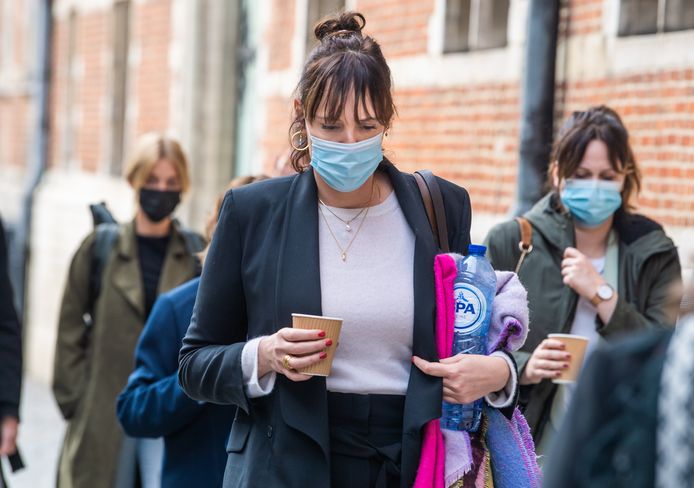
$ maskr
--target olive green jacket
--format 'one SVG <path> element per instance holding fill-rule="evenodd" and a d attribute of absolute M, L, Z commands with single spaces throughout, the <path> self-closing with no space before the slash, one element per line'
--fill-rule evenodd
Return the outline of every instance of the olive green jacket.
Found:
<path fill-rule="evenodd" d="M 94 231 L 84 240 L 74 256 L 69 270 L 60 312 L 54 368 L 53 392 L 62 414 L 69 421 L 59 467 L 59 487 L 64 488 L 112 487 L 122 438 L 122 431 L 117 421 L 115 405 L 117 397 L 126 384 L 134 365 L 134 351 L 145 321 L 144 287 L 138 258 L 134 223 L 120 225 L 118 238 L 104 268 L 100 293 L 95 303 L 94 324 L 89 332 L 82 318 L 87 310 Z M 193 278 L 196 270 L 196 261 L 186 249 L 178 224 L 174 224 L 159 282 L 159 294 Z"/>
<path fill-rule="evenodd" d="M 618 286 L 618 299 L 615 311 L 607 325 L 596 319 L 597 332 L 607 340 L 626 333 L 675 326 L 677 301 L 674 292 L 681 283 L 681 269 L 676 247 L 659 224 L 643 216 L 617 211 L 613 226 L 619 241 Z M 526 258 L 519 272 L 519 278 L 527 290 L 530 313 L 529 333 L 525 345 L 515 355 L 520 373 L 523 371 L 532 352 L 549 333 L 565 333 L 570 332 L 579 296 L 562 282 L 561 267 L 564 250 L 576 244 L 572 217 L 559 209 L 556 196 L 551 193 L 538 202 L 524 217 L 531 223 L 533 231 L 532 242 L 533 250 Z M 520 229 L 517 222 L 511 221 L 496 225 L 487 236 L 488 256 L 495 269 L 514 271 L 519 258 Z M 544 380 L 535 386 L 522 386 L 520 401 L 537 442 L 549 415 L 556 387 L 550 380 Z"/>

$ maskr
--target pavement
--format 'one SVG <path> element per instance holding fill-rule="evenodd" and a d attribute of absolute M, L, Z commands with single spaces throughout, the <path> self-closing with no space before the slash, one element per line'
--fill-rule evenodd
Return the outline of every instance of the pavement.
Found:
<path fill-rule="evenodd" d="M 65 423 L 61 416 L 54 399 L 49 385 L 25 376 L 21 402 L 21 421 L 18 440 L 18 445 L 26 466 L 26 468 L 12 475 L 7 462 L 3 460 L 9 488 L 55 488 L 55 483 L 58 459 L 65 430 Z"/>

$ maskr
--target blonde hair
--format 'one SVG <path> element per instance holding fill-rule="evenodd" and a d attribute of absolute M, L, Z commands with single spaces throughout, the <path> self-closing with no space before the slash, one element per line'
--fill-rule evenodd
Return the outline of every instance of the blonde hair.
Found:
<path fill-rule="evenodd" d="M 237 177 L 231 180 L 223 192 L 217 198 L 214 208 L 207 221 L 205 228 L 205 234 L 208 244 L 205 249 L 198 254 L 200 261 L 203 265 L 206 258 L 213 235 L 217 225 L 220 210 L 225 196 L 228 190 L 236 188 L 259 181 L 269 179 L 269 177 L 263 174 L 253 176 L 249 175 Z"/>
<path fill-rule="evenodd" d="M 139 138 L 124 170 L 124 176 L 133 188 L 138 191 L 143 187 L 154 166 L 161 160 L 167 160 L 176 168 L 181 184 L 182 193 L 187 192 L 190 187 L 190 179 L 187 158 L 179 143 L 173 139 L 158 133 L 146 133 Z"/>

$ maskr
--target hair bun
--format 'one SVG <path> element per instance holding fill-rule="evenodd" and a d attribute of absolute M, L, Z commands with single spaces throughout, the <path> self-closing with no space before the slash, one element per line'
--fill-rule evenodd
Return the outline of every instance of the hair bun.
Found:
<path fill-rule="evenodd" d="M 316 25 L 314 32 L 317 39 L 321 41 L 328 37 L 343 35 L 355 34 L 361 37 L 361 32 L 364 27 L 366 22 L 364 17 L 361 13 L 353 12 L 344 12 L 334 17 L 328 18 Z"/>

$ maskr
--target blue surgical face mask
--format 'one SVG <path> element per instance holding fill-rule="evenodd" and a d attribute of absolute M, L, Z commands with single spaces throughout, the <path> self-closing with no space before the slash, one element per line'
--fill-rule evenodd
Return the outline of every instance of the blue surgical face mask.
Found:
<path fill-rule="evenodd" d="M 569 211 L 577 222 L 587 227 L 595 227 L 606 221 L 622 205 L 621 190 L 622 184 L 618 182 L 592 179 L 588 180 L 568 179 L 560 195 L 562 203 Z"/>
<path fill-rule="evenodd" d="M 324 140 L 309 134 L 311 145 L 311 165 L 324 181 L 335 190 L 342 192 L 350 192 L 360 188 L 374 172 L 383 159 L 382 146 L 383 132 L 373 137 L 356 143 L 341 143 Z"/>

